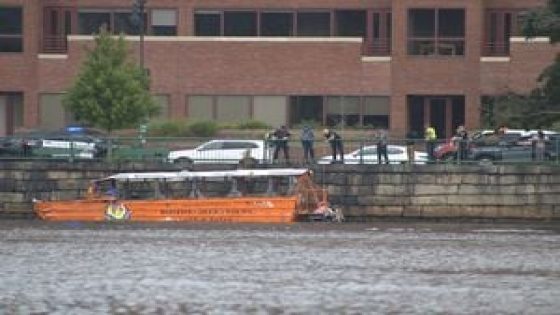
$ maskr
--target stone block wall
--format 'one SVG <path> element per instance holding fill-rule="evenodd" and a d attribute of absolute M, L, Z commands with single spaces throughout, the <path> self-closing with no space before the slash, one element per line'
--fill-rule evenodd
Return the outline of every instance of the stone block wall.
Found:
<path fill-rule="evenodd" d="M 382 165 L 349 167 L 341 165 L 333 165 L 317 170 L 316 181 L 328 187 L 331 202 L 341 206 L 348 218 L 355 220 L 365 220 L 377 217 L 446 218 L 506 219 L 528 219 L 551 220 L 560 219 L 560 166 L 514 165 L 486 166 L 444 165 Z"/>
<path fill-rule="evenodd" d="M 353 221 L 361 221 L 384 217 L 421 218 L 521 219 L 553 220 L 560 219 L 560 166 L 511 165 L 491 166 L 435 165 L 317 165 L 313 167 L 315 182 L 328 189 L 331 202 L 343 209 L 347 218 Z M 178 170 L 174 165 L 151 162 L 115 163 L 78 162 L 72 163 L 49 161 L 0 161 L 0 217 L 32 217 L 32 199 L 70 199 L 83 195 L 91 181 L 118 172 L 169 171 Z M 196 167 L 202 169 L 230 169 L 235 166 L 214 166 L 208 167 Z"/>

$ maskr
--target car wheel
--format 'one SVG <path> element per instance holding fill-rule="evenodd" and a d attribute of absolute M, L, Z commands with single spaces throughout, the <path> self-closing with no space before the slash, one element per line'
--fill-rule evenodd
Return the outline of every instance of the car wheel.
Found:
<path fill-rule="evenodd" d="M 176 164 L 182 167 L 183 168 L 190 168 L 194 164 L 192 160 L 188 158 L 180 158 L 175 160 L 175 164 Z"/>

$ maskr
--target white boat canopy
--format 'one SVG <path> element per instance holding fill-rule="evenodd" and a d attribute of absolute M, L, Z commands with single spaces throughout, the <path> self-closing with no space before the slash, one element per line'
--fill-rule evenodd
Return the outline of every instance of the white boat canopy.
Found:
<path fill-rule="evenodd" d="M 285 176 L 300 176 L 309 172 L 309 169 L 299 168 L 281 168 L 277 169 L 243 169 L 219 171 L 190 171 L 168 172 L 154 172 L 132 173 L 120 173 L 98 180 L 101 181 L 115 180 L 120 181 L 142 181 L 151 180 L 174 181 L 181 181 L 189 179 L 216 178 L 258 177 Z"/>

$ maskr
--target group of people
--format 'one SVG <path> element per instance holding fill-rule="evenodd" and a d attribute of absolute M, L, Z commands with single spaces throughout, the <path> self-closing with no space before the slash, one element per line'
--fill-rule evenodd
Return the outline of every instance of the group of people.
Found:
<path fill-rule="evenodd" d="M 278 161 L 281 150 L 285 160 L 289 162 L 289 148 L 288 144 L 291 134 L 286 126 L 284 125 L 265 136 L 266 140 L 274 147 L 273 156 L 273 161 Z M 323 130 L 322 134 L 324 138 L 329 144 L 331 151 L 332 159 L 332 163 L 344 163 L 344 155 L 343 140 L 340 134 L 333 130 L 328 128 Z M 303 147 L 304 161 L 307 163 L 313 163 L 315 159 L 314 145 L 315 137 L 313 129 L 306 124 L 301 130 L 300 139 Z M 388 132 L 384 129 L 377 129 L 374 133 L 373 137 L 377 146 L 377 153 L 379 164 L 383 160 L 387 165 L 389 161 L 387 149 L 388 139 Z"/>
<path fill-rule="evenodd" d="M 285 161 L 289 161 L 289 150 L 288 141 L 291 134 L 286 126 L 282 125 L 281 127 L 266 135 L 266 140 L 274 147 L 273 156 L 273 161 L 278 161 L 280 153 L 282 150 Z M 304 161 L 307 163 L 313 163 L 315 159 L 314 145 L 315 139 L 314 131 L 309 125 L 305 125 L 301 130 L 300 139 L 302 144 L 304 156 Z M 343 163 L 344 159 L 344 153 L 342 141 L 342 137 L 336 132 L 330 129 L 323 129 L 323 136 L 330 145 L 332 154 L 332 160 Z"/>

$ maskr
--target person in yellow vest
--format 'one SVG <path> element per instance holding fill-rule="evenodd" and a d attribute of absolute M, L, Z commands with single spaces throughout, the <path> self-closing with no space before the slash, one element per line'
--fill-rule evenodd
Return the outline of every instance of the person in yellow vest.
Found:
<path fill-rule="evenodd" d="M 434 159 L 434 151 L 437 137 L 436 130 L 431 125 L 427 124 L 425 128 L 424 136 L 426 143 L 426 149 L 428 156 L 429 161 L 433 161 Z"/>

